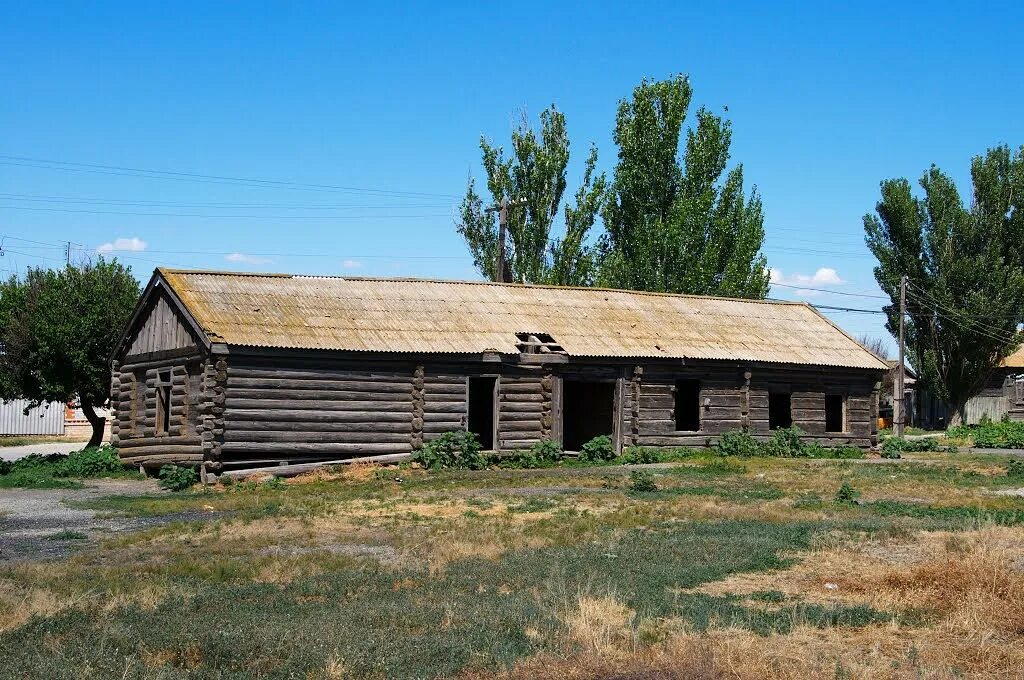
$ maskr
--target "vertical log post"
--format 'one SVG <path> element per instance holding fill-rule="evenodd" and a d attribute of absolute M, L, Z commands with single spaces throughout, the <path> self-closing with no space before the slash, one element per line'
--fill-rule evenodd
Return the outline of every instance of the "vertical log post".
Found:
<path fill-rule="evenodd" d="M 640 432 L 640 396 L 643 371 L 643 367 L 638 365 L 634 367 L 632 377 L 630 382 L 631 398 L 631 417 L 630 440 L 632 445 L 635 446 L 639 444 Z"/>
<path fill-rule="evenodd" d="M 411 440 L 411 446 L 414 451 L 422 448 L 424 442 L 423 435 L 424 411 L 424 383 L 425 369 L 423 365 L 417 365 L 414 370 L 412 384 L 412 400 L 413 406 Z"/>
<path fill-rule="evenodd" d="M 548 372 L 541 380 L 542 410 L 541 429 L 542 438 L 547 439 L 552 439 L 554 419 L 553 397 L 554 375 Z"/>

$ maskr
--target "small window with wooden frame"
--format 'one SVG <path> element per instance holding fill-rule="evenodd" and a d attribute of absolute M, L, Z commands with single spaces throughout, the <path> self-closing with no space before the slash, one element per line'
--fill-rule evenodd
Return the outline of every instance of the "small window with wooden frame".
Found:
<path fill-rule="evenodd" d="M 701 385 L 699 380 L 691 379 L 676 380 L 673 391 L 674 395 L 674 422 L 676 431 L 691 432 L 699 432 L 701 428 L 701 401 L 700 397 Z"/>
<path fill-rule="evenodd" d="M 172 390 L 171 375 L 171 371 L 169 370 L 162 370 L 157 373 L 156 392 L 156 435 L 168 435 L 171 421 L 171 396 Z"/>
<path fill-rule="evenodd" d="M 825 394 L 825 429 L 826 433 L 842 433 L 846 431 L 846 399 L 845 395 L 839 394 Z"/>

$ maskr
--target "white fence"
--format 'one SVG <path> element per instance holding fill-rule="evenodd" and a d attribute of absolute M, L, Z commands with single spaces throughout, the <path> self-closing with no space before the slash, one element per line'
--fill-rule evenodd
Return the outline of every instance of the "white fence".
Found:
<path fill-rule="evenodd" d="M 52 402 L 29 410 L 27 415 L 24 411 L 29 402 L 25 400 L 14 400 L 4 403 L 0 403 L 0 436 L 15 435 L 52 435 L 59 436 L 64 434 L 65 404 L 58 402 Z"/>
<path fill-rule="evenodd" d="M 1008 399 L 1004 396 L 976 396 L 966 402 L 964 412 L 964 422 L 967 424 L 978 424 L 986 416 L 993 421 L 999 421 L 1008 410 Z"/>

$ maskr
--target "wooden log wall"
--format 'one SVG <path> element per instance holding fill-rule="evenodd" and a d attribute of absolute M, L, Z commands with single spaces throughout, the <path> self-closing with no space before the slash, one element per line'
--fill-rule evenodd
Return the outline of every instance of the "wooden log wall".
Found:
<path fill-rule="evenodd" d="M 422 442 L 430 442 L 445 432 L 466 430 L 468 413 L 466 375 L 469 368 L 456 365 L 434 364 L 424 366 L 422 396 Z M 473 370 L 475 375 L 482 373 L 484 369 L 478 364 Z"/>
<path fill-rule="evenodd" d="M 776 369 L 737 367 L 682 367 L 677 369 L 655 364 L 625 367 L 621 426 L 623 445 L 703 447 L 715 443 L 724 432 L 746 428 L 759 438 L 769 438 L 768 415 L 768 394 L 773 391 L 790 391 L 793 424 L 824 445 L 849 445 L 867 447 L 877 443 L 877 377 L 869 373 L 826 369 Z M 676 431 L 674 418 L 675 386 L 677 380 L 700 380 L 700 432 Z M 825 393 L 840 393 L 846 397 L 845 432 L 825 433 Z"/>
<path fill-rule="evenodd" d="M 111 428 L 111 440 L 125 464 L 142 465 L 148 468 L 157 468 L 166 464 L 199 464 L 204 459 L 199 430 L 202 392 L 202 365 L 198 356 L 132 362 L 131 357 L 127 357 L 125 363 L 114 363 L 113 368 L 111 402 L 113 417 Z M 157 431 L 158 379 L 159 373 L 170 373 L 170 418 L 166 432 Z"/>
<path fill-rule="evenodd" d="M 545 373 L 535 372 L 528 374 L 518 374 L 513 371 L 507 371 L 509 375 L 502 375 L 498 385 L 499 403 L 499 422 L 498 426 L 499 446 L 502 450 L 527 449 L 537 442 L 551 436 L 553 375 Z"/>
<path fill-rule="evenodd" d="M 333 361 L 320 359 L 275 359 L 232 356 L 227 362 L 223 423 L 223 442 L 219 447 L 219 463 L 224 467 L 249 467 L 276 462 L 293 463 L 340 459 L 352 456 L 411 453 L 414 441 L 414 364 Z M 429 431 L 431 412 L 424 407 L 422 433 Z M 429 399 L 428 381 L 424 379 L 423 398 Z"/>
<path fill-rule="evenodd" d="M 843 371 L 842 369 L 796 368 L 788 370 L 776 369 L 753 370 L 750 391 L 751 408 L 750 427 L 752 432 L 769 437 L 769 393 L 777 391 L 790 393 L 793 424 L 806 432 L 812 438 L 826 445 L 870 446 L 877 442 L 878 393 L 876 387 L 878 377 L 862 372 Z M 832 433 L 825 432 L 825 394 L 842 394 L 845 398 L 845 431 Z"/>

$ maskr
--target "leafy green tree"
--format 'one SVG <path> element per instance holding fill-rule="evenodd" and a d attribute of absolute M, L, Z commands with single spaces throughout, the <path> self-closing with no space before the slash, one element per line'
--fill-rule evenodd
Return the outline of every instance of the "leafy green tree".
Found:
<path fill-rule="evenodd" d="M 477 193 L 474 180 L 469 180 L 466 195 L 461 205 L 457 229 L 464 238 L 480 272 L 489 279 L 497 280 L 498 235 L 497 214 L 486 210 L 487 206 L 499 204 L 504 196 L 513 204 L 509 209 L 506 254 L 506 278 L 513 282 L 564 285 L 590 285 L 595 271 L 593 247 L 588 244 L 588 235 L 595 222 L 606 184 L 604 176 L 595 174 L 597 151 L 592 148 L 586 161 L 583 181 L 575 196 L 575 205 L 564 206 L 564 237 L 551 238 L 567 186 L 566 169 L 570 155 L 564 115 L 552 106 L 541 114 L 541 127 L 539 136 L 524 118 L 512 134 L 512 155 L 506 159 L 502 148 L 493 146 L 482 137 L 480 142 L 483 164 L 487 177 L 488 203 Z"/>
<path fill-rule="evenodd" d="M 952 425 L 962 422 L 965 403 L 980 391 L 999 362 L 1015 350 L 1020 341 L 1018 327 L 1024 319 L 1024 146 L 1015 155 L 1004 145 L 972 159 L 971 172 L 973 195 L 971 203 L 965 207 L 953 180 L 934 165 L 919 179 L 924 197 L 915 197 L 908 179 L 892 179 L 881 182 L 881 199 L 876 206 L 876 213 L 864 216 L 867 245 L 879 262 L 873 273 L 880 287 L 890 298 L 891 304 L 885 307 L 888 331 L 897 335 L 900 278 L 908 276 L 908 314 L 905 333 L 909 359 L 922 382 L 953 409 Z"/>
<path fill-rule="evenodd" d="M 764 239 L 762 204 L 756 188 L 745 196 L 742 165 L 724 173 L 730 157 L 731 124 L 703 108 L 697 112 L 696 128 L 687 129 L 685 149 L 680 160 L 680 138 L 693 91 L 687 77 L 680 75 L 664 81 L 642 81 L 634 90 L 632 99 L 619 102 L 614 139 L 620 150 L 603 215 L 606 232 L 600 243 L 600 283 L 615 287 L 640 290 L 762 298 L 768 294 L 769 273 L 765 257 L 760 254 Z"/>
<path fill-rule="evenodd" d="M 115 261 L 106 262 L 101 258 L 96 262 L 57 270 L 29 269 L 23 280 L 13 276 L 0 285 L 0 399 L 25 398 L 35 406 L 49 401 L 67 402 L 77 397 L 93 431 L 88 446 L 97 446 L 101 443 L 105 420 L 94 411 L 108 402 L 111 378 L 107 361 L 114 344 L 129 318 L 140 293 L 139 285 L 128 268 Z"/>

